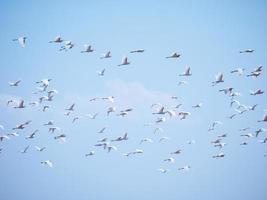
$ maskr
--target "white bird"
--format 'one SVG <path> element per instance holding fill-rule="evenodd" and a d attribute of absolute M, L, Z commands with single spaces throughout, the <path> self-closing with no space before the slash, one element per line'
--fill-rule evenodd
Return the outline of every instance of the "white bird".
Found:
<path fill-rule="evenodd" d="M 107 115 L 109 115 L 111 113 L 116 111 L 116 107 L 109 107 L 107 111 Z"/>
<path fill-rule="evenodd" d="M 169 140 L 169 138 L 167 137 L 161 137 L 159 141 L 160 143 L 164 141 Z"/>
<path fill-rule="evenodd" d="M 227 137 L 227 134 L 222 134 L 217 136 L 219 137 L 217 138 L 223 138 Z"/>
<path fill-rule="evenodd" d="M 62 43 L 64 40 L 60 37 L 62 36 L 57 36 L 53 39 L 55 40 L 49 41 L 49 43 Z"/>
<path fill-rule="evenodd" d="M 190 112 L 179 112 L 178 115 L 180 116 L 180 120 L 186 119 L 186 117 L 190 115 Z"/>
<path fill-rule="evenodd" d="M 164 161 L 171 162 L 171 163 L 175 162 L 175 159 L 171 157 L 163 160 Z"/>
<path fill-rule="evenodd" d="M 171 154 L 179 154 L 183 151 L 180 149 L 179 149 L 175 151 L 170 153 Z"/>
<path fill-rule="evenodd" d="M 61 129 L 58 127 L 49 127 L 49 130 L 48 131 L 52 133 L 56 132 L 54 131 L 59 131 Z"/>
<path fill-rule="evenodd" d="M 188 85 L 189 83 L 186 81 L 179 81 L 178 84 L 178 86 L 184 85 Z"/>
<path fill-rule="evenodd" d="M 105 69 L 104 69 L 100 71 L 97 71 L 98 75 L 100 76 L 104 76 L 105 72 Z"/>
<path fill-rule="evenodd" d="M 44 151 L 46 148 L 47 147 L 41 147 L 35 146 L 36 150 L 40 152 Z"/>
<path fill-rule="evenodd" d="M 239 129 L 239 131 L 245 131 L 250 129 L 250 127 L 246 127 L 246 128 Z"/>
<path fill-rule="evenodd" d="M 103 147 L 104 151 L 109 145 L 109 142 L 100 142 L 102 143 L 98 143 L 93 146 L 96 146 Z"/>
<path fill-rule="evenodd" d="M 226 145 L 228 144 L 220 142 L 215 144 L 214 143 L 214 147 L 220 147 L 220 150 L 222 148 Z"/>
<path fill-rule="evenodd" d="M 247 49 L 239 51 L 239 53 L 252 53 L 256 50 L 250 49 Z"/>
<path fill-rule="evenodd" d="M 38 131 L 40 130 L 37 129 L 35 130 L 29 135 L 24 139 L 33 139 Z"/>
<path fill-rule="evenodd" d="M 18 80 L 14 82 L 9 82 L 7 83 L 11 86 L 18 86 L 21 81 L 22 80 Z"/>
<path fill-rule="evenodd" d="M 70 41 L 65 41 L 65 44 L 64 45 L 60 47 L 59 51 L 65 50 L 66 51 L 73 48 L 74 47 L 74 43 L 73 43 Z"/>
<path fill-rule="evenodd" d="M 166 112 L 164 106 L 163 106 L 156 112 L 151 113 L 153 114 L 165 114 Z"/>
<path fill-rule="evenodd" d="M 255 95 L 259 95 L 264 93 L 265 92 L 260 89 L 256 89 L 255 91 L 250 91 L 250 95 L 254 95 L 255 97 Z"/>
<path fill-rule="evenodd" d="M 128 133 L 127 132 L 122 135 L 124 136 L 119 136 L 119 137 L 113 140 L 111 140 L 112 142 L 119 141 L 128 140 Z"/>
<path fill-rule="evenodd" d="M 107 142 L 108 138 L 104 138 L 99 140 L 97 141 L 99 142 Z"/>
<path fill-rule="evenodd" d="M 124 57 L 122 60 L 121 64 L 117 65 L 120 66 L 125 65 L 129 65 L 131 63 L 129 62 L 127 57 Z"/>
<path fill-rule="evenodd" d="M 111 52 L 109 51 L 105 53 L 104 52 L 103 56 L 100 57 L 100 59 L 109 58 L 111 57 Z"/>
<path fill-rule="evenodd" d="M 108 151 L 108 153 L 112 150 L 113 150 L 117 151 L 117 147 L 115 146 L 109 145 L 106 147 Z"/>
<path fill-rule="evenodd" d="M 51 107 L 47 105 L 46 105 L 44 106 L 43 107 L 42 111 L 44 112 Z"/>
<path fill-rule="evenodd" d="M 173 110 L 168 109 L 167 111 L 166 109 L 166 113 L 170 115 L 169 116 L 170 118 L 176 116 L 176 112 L 177 111 Z"/>
<path fill-rule="evenodd" d="M 134 154 L 142 154 L 144 151 L 140 149 L 135 149 L 137 150 L 124 154 L 123 155 L 128 157 L 129 155 Z"/>
<path fill-rule="evenodd" d="M 47 92 L 49 97 L 50 96 L 53 94 L 58 94 L 58 91 L 54 89 L 51 90 L 50 90 Z"/>
<path fill-rule="evenodd" d="M 241 143 L 239 144 L 241 145 L 248 145 L 248 142 L 243 142 Z"/>
<path fill-rule="evenodd" d="M 54 121 L 51 120 L 46 123 L 42 125 L 46 126 L 49 126 L 54 125 Z"/>
<path fill-rule="evenodd" d="M 179 104 L 174 107 L 177 109 L 179 109 L 182 105 L 183 104 Z"/>
<path fill-rule="evenodd" d="M 44 160 L 46 161 L 41 161 L 41 163 L 43 166 L 47 166 L 51 168 L 53 167 L 53 163 L 49 160 Z"/>
<path fill-rule="evenodd" d="M 86 157 L 95 155 L 95 151 L 90 151 L 89 153 L 85 154 Z"/>
<path fill-rule="evenodd" d="M 173 53 L 169 56 L 165 57 L 168 58 L 178 58 L 182 55 L 180 54 L 179 54 L 176 52 Z"/>
<path fill-rule="evenodd" d="M 229 73 L 236 73 L 240 76 L 243 75 L 243 74 L 245 70 L 244 68 L 238 68 L 233 70 Z"/>
<path fill-rule="evenodd" d="M 54 137 L 55 140 L 58 140 L 63 143 L 66 141 L 66 135 L 65 134 L 61 134 L 59 135 Z"/>
<path fill-rule="evenodd" d="M 115 97 L 113 96 L 107 96 L 109 97 L 104 97 L 100 98 L 103 100 L 107 100 L 113 103 L 114 103 L 115 99 Z"/>
<path fill-rule="evenodd" d="M 39 81 L 36 81 L 37 84 L 41 84 L 42 88 L 43 86 L 43 91 L 47 91 L 46 90 L 50 83 L 51 80 L 52 82 L 52 79 L 48 78 L 50 79 L 43 79 Z"/>
<path fill-rule="evenodd" d="M 155 123 L 159 123 L 167 121 L 166 120 L 166 118 L 164 117 L 160 117 L 156 119 L 158 120 L 155 121 Z"/>
<path fill-rule="evenodd" d="M 197 142 L 194 140 L 189 140 L 188 139 L 187 144 L 195 144 Z"/>
<path fill-rule="evenodd" d="M 29 121 L 28 121 L 24 123 L 20 124 L 13 128 L 11 129 L 14 130 L 19 129 L 23 129 L 27 126 L 26 125 L 30 124 L 31 120 Z"/>
<path fill-rule="evenodd" d="M 106 129 L 106 127 L 104 127 L 97 132 L 98 133 L 104 133 L 104 132 Z"/>
<path fill-rule="evenodd" d="M 26 146 L 22 151 L 21 149 L 20 153 L 27 153 L 28 149 L 29 149 L 30 145 Z"/>
<path fill-rule="evenodd" d="M 14 132 L 6 135 L 10 136 L 17 137 L 20 135 L 16 132 Z"/>
<path fill-rule="evenodd" d="M 89 53 L 94 51 L 94 49 L 92 49 L 92 46 L 88 44 L 85 44 L 84 46 L 84 50 L 80 52 L 83 53 Z"/>
<path fill-rule="evenodd" d="M 141 140 L 139 144 L 143 144 L 141 143 L 146 142 L 152 143 L 153 142 L 152 139 L 148 138 L 145 138 L 141 139 Z"/>
<path fill-rule="evenodd" d="M 215 130 L 214 129 L 216 125 L 222 125 L 222 122 L 218 121 L 214 121 L 211 126 L 208 130 L 209 131 Z"/>
<path fill-rule="evenodd" d="M 0 141 L 1 143 L 4 139 L 9 140 L 10 138 L 6 135 L 0 135 Z"/>
<path fill-rule="evenodd" d="M 22 48 L 23 47 L 24 48 L 26 44 L 26 41 L 27 37 L 23 36 L 15 39 L 12 40 L 14 41 L 18 41 Z"/>
<path fill-rule="evenodd" d="M 99 113 L 95 113 L 93 114 L 86 114 L 86 116 L 87 116 L 91 119 L 95 119 Z"/>
<path fill-rule="evenodd" d="M 154 129 L 154 134 L 158 133 L 162 133 L 163 131 L 163 129 L 159 127 L 158 127 Z"/>
<path fill-rule="evenodd" d="M 224 81 L 224 77 L 222 73 L 218 73 L 215 77 L 215 80 L 216 81 L 212 82 L 212 86 L 214 86 L 218 84 L 219 83 L 225 82 Z"/>
<path fill-rule="evenodd" d="M 248 106 L 247 108 L 249 109 L 247 110 L 254 111 L 258 104 L 254 104 L 253 106 Z"/>
<path fill-rule="evenodd" d="M 259 128 L 259 129 L 255 131 L 256 135 L 257 138 L 259 134 L 260 133 L 265 132 L 267 130 L 263 128 Z"/>
<path fill-rule="evenodd" d="M 18 105 L 13 107 L 14 108 L 21 108 L 19 109 L 24 108 L 26 107 L 24 104 L 24 100 L 20 100 L 18 103 Z"/>
<path fill-rule="evenodd" d="M 212 144 L 216 144 L 220 143 L 222 139 L 220 138 L 218 139 L 217 139 L 211 142 Z"/>
<path fill-rule="evenodd" d="M 72 121 L 72 123 L 74 123 L 79 119 L 81 118 L 79 117 L 74 117 Z"/>
<path fill-rule="evenodd" d="M 35 101 L 34 102 L 30 102 L 29 105 L 32 106 L 38 106 L 39 104 L 39 102 Z"/>
<path fill-rule="evenodd" d="M 94 97 L 88 100 L 91 102 L 95 101 L 102 98 L 99 97 Z"/>
<path fill-rule="evenodd" d="M 202 107 L 202 103 L 198 103 L 198 104 L 192 106 L 192 108 L 201 108 Z"/>
<path fill-rule="evenodd" d="M 246 138 L 251 138 L 256 137 L 251 133 L 247 133 L 249 134 L 242 134 L 239 136 L 248 137 Z"/>
<path fill-rule="evenodd" d="M 233 92 L 234 87 L 233 89 L 233 87 L 226 87 L 228 88 L 220 89 L 219 92 L 224 92 L 224 94 L 229 94 L 230 97 Z"/>
<path fill-rule="evenodd" d="M 186 67 L 185 72 L 184 73 L 179 75 L 180 76 L 191 76 L 192 75 L 190 67 Z"/>
<path fill-rule="evenodd" d="M 211 157 L 213 158 L 221 158 L 225 157 L 225 154 L 221 152 L 221 153 L 216 154 Z"/>
<path fill-rule="evenodd" d="M 170 170 L 168 169 L 164 169 L 160 168 L 156 170 L 162 173 L 166 173 Z"/>
<path fill-rule="evenodd" d="M 74 103 L 68 108 L 64 110 L 70 111 L 74 111 L 74 109 L 75 103 Z"/>
<path fill-rule="evenodd" d="M 259 140 L 259 142 L 263 144 L 263 143 L 267 143 L 267 138 L 263 139 L 265 140 Z"/>
<path fill-rule="evenodd" d="M 142 53 L 146 50 L 142 49 L 138 49 L 130 51 L 130 53 Z"/>
<path fill-rule="evenodd" d="M 188 165 L 187 165 L 186 166 L 178 168 L 179 171 L 184 170 L 182 171 L 187 171 L 192 167 Z"/>

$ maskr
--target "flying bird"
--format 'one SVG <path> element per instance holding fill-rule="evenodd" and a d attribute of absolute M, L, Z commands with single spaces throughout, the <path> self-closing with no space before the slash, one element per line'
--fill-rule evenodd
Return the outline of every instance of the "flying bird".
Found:
<path fill-rule="evenodd" d="M 119 66 L 128 65 L 131 63 L 129 62 L 127 57 L 124 57 L 122 60 L 121 64 L 117 65 Z"/>
<path fill-rule="evenodd" d="M 51 43 L 62 43 L 64 40 L 60 37 L 62 36 L 57 36 L 51 41 L 48 42 Z"/>
<path fill-rule="evenodd" d="M 247 49 L 239 51 L 239 53 L 252 53 L 256 50 L 250 49 Z"/>
<path fill-rule="evenodd" d="M 19 108 L 19 109 L 27 107 L 24 105 L 24 100 L 20 100 L 18 103 L 18 105 L 13 107 L 14 108 Z"/>
<path fill-rule="evenodd" d="M 237 68 L 233 70 L 229 73 L 235 74 L 233 73 L 235 73 L 240 76 L 243 75 L 243 74 L 245 70 L 244 68 Z"/>
<path fill-rule="evenodd" d="M 88 44 L 85 44 L 84 46 L 84 50 L 80 52 L 83 53 L 89 53 L 94 51 L 94 49 L 92 49 L 92 46 Z"/>
<path fill-rule="evenodd" d="M 106 129 L 106 127 L 104 127 L 97 132 L 98 133 L 104 133 L 104 132 Z"/>
<path fill-rule="evenodd" d="M 215 80 L 216 81 L 212 82 L 212 86 L 214 86 L 220 83 L 224 82 L 224 77 L 222 73 L 218 73 L 215 77 Z"/>
<path fill-rule="evenodd" d="M 174 52 L 174 54 L 173 52 L 170 56 L 164 57 L 168 59 L 169 58 L 178 58 L 182 55 L 177 53 L 177 52 Z"/>
<path fill-rule="evenodd" d="M 90 151 L 89 153 L 85 154 L 86 157 L 95 155 L 95 151 Z"/>
<path fill-rule="evenodd" d="M 105 69 L 104 69 L 100 71 L 97 71 L 98 75 L 100 76 L 104 76 L 105 72 Z"/>
<path fill-rule="evenodd" d="M 24 123 L 20 124 L 13 128 L 11 129 L 14 130 L 19 129 L 23 129 L 27 126 L 26 125 L 30 124 L 31 120 L 29 121 L 28 121 Z"/>
<path fill-rule="evenodd" d="M 13 41 L 18 41 L 21 47 L 25 48 L 26 44 L 26 41 L 27 37 L 23 36 L 12 40 Z"/>
<path fill-rule="evenodd" d="M 191 68 L 190 67 L 186 67 L 185 72 L 184 73 L 179 75 L 180 76 L 191 76 L 192 75 L 191 70 Z"/>
<path fill-rule="evenodd" d="M 100 57 L 100 59 L 109 58 L 111 57 L 111 52 L 109 51 L 105 53 L 104 52 L 103 56 Z"/>
<path fill-rule="evenodd" d="M 9 86 L 18 86 L 19 84 L 20 82 L 21 84 L 21 80 L 18 80 L 14 82 L 8 82 Z"/>
<path fill-rule="evenodd" d="M 68 108 L 64 110 L 70 111 L 74 111 L 74 109 L 75 103 L 74 103 Z"/>
<path fill-rule="evenodd" d="M 250 95 L 254 95 L 255 97 L 255 95 L 259 95 L 264 93 L 265 92 L 260 89 L 256 89 L 255 91 L 250 91 Z"/>
<path fill-rule="evenodd" d="M 29 145 L 27 146 L 22 150 L 19 152 L 24 154 L 25 152 L 26 154 L 29 148 L 31 146 Z"/>
<path fill-rule="evenodd" d="M 53 163 L 49 160 L 47 160 L 39 162 L 44 166 L 47 166 L 51 168 L 53 167 Z"/>
<path fill-rule="evenodd" d="M 40 152 L 44 151 L 46 148 L 47 147 L 41 147 L 35 146 L 36 150 Z"/>
<path fill-rule="evenodd" d="M 142 53 L 146 50 L 142 49 L 137 49 L 135 50 L 129 52 L 131 53 Z"/>
<path fill-rule="evenodd" d="M 188 165 L 186 165 L 186 166 L 178 168 L 179 171 L 183 170 L 181 171 L 187 171 L 192 167 Z"/>
<path fill-rule="evenodd" d="M 213 158 L 221 158 L 225 157 L 225 154 L 221 152 L 221 153 L 216 154 L 211 157 Z"/>

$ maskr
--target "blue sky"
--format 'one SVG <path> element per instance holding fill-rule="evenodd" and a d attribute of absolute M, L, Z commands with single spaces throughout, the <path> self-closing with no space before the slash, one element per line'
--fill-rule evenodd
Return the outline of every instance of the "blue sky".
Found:
<path fill-rule="evenodd" d="M 250 96 L 249 91 L 259 88 L 266 90 L 266 80 L 265 70 L 266 62 L 267 24 L 266 1 L 260 1 L 121 1 L 117 1 L 8 1 L 0 3 L 0 44 L 0 67 L 1 71 L 0 88 L 0 124 L 5 125 L 0 134 L 10 134 L 14 126 L 28 120 L 32 120 L 31 124 L 19 133 L 19 137 L 1 142 L 0 167 L 1 174 L 0 195 L 2 200 L 29 199 L 74 199 L 83 200 L 106 199 L 190 199 L 266 199 L 267 194 L 265 189 L 267 160 L 264 156 L 267 152 L 266 145 L 257 141 L 266 138 L 266 131 L 257 138 L 242 139 L 238 129 L 250 126 L 250 130 L 243 133 L 250 133 L 260 128 L 267 128 L 265 123 L 256 123 L 267 112 L 266 95 Z M 27 107 L 21 110 L 6 106 L 7 99 L 24 99 L 26 103 L 36 100 L 41 94 L 36 95 L 32 94 L 37 86 L 34 82 L 45 78 L 53 78 L 48 88 L 59 90 L 53 102 L 45 102 L 52 107 L 45 112 L 40 111 L 41 107 Z M 180 103 L 184 104 L 180 110 L 192 113 L 186 120 L 179 120 L 178 116 L 156 126 L 146 127 L 145 123 L 154 123 L 156 116 L 151 114 L 150 104 L 159 102 L 170 108 Z M 254 111 L 249 111 L 231 120 L 226 117 L 236 112 L 229 106 L 230 98 L 217 90 L 231 86 L 242 95 L 237 100 L 246 105 L 259 104 Z M 106 137 L 113 139 L 125 132 L 129 132 L 129 140 L 115 144 L 119 150 L 108 153 L 94 146 L 97 140 Z M 42 124 L 52 119 L 62 132 L 67 135 L 66 143 L 62 144 L 58 143 Z M 228 144 L 221 150 L 226 154 L 225 158 L 213 160 L 212 156 L 220 151 L 209 143 L 222 133 L 227 133 L 228 137 L 222 140 Z M 70 40 L 75 44 L 74 48 L 66 52 L 58 52 L 59 45 L 47 43 L 59 34 L 63 39 Z M 118 111 L 128 108 L 134 109 L 127 117 L 106 116 L 107 107 L 115 105 Z M 245 76 L 258 65 L 264 65 L 263 72 L 256 80 Z M 93 96 L 115 96 L 115 103 L 103 101 L 88 102 Z M 211 83 L 218 72 L 224 72 L 225 82 L 212 87 Z M 182 149 L 182 154 L 175 156 L 175 163 L 167 163 L 162 160 L 171 156 L 170 152 Z M 27 35 L 26 47 L 22 48 L 11 39 Z M 144 149 L 143 155 L 134 155 L 127 158 L 121 154 L 137 149 Z M 239 77 L 229 72 L 238 67 L 245 67 L 245 75 Z M 80 53 L 86 43 L 91 44 L 96 51 L 89 54 Z M 224 125 L 217 126 L 214 132 L 207 131 L 212 122 L 217 120 L 222 121 Z M 191 66 L 192 77 L 179 77 L 186 66 Z M 128 56 L 131 64 L 124 67 L 117 67 L 123 56 Z M 75 102 L 75 111 L 68 117 L 64 116 L 65 109 Z M 180 59 L 164 59 L 174 51 L 181 53 Z M 29 140 L 24 139 L 35 129 L 39 129 L 36 138 Z M 53 168 L 44 167 L 39 163 L 44 160 L 52 160 Z M 253 54 L 239 54 L 239 51 L 247 48 L 256 49 Z M 99 59 L 100 55 L 110 50 L 112 55 L 111 59 Z M 7 82 L 22 79 L 19 87 L 10 87 Z M 139 145 L 140 139 L 150 137 L 155 142 Z M 130 50 L 142 48 L 146 51 L 141 54 L 129 54 Z M 47 146 L 45 152 L 36 152 L 34 145 Z M 100 112 L 95 120 L 91 120 L 84 114 Z M 162 127 L 165 131 L 158 135 L 152 134 L 155 127 Z M 178 171 L 178 168 L 189 164 L 192 168 L 186 172 Z M 32 146 L 25 155 L 18 152 L 28 145 Z M 178 81 L 187 80 L 189 85 L 178 87 Z M 158 168 L 171 169 L 167 174 L 159 173 Z M 158 143 L 159 139 L 165 136 L 171 138 L 164 143 Z M 85 158 L 85 154 L 92 150 L 96 152 L 94 156 Z M 191 106 L 200 102 L 204 105 L 198 110 Z M 101 77 L 96 72 L 106 68 L 105 76 Z M 81 118 L 77 123 L 71 124 L 72 119 L 77 116 Z M 102 135 L 96 132 L 103 127 L 108 127 Z M 186 144 L 189 139 L 194 139 L 197 144 L 191 145 Z M 239 146 L 242 141 L 249 141 L 247 146 Z M 182 98 L 174 101 L 170 96 L 177 96 Z"/>

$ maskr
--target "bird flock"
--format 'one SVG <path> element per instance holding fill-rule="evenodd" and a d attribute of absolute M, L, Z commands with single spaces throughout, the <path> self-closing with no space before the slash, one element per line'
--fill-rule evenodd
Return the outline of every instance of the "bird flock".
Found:
<path fill-rule="evenodd" d="M 167 142 L 170 138 L 166 136 L 161 137 L 161 133 L 165 131 L 160 125 L 171 119 L 185 120 L 191 116 L 191 113 L 186 110 L 181 109 L 184 105 L 181 103 L 168 108 L 160 102 L 152 104 L 149 109 L 151 110 L 151 117 L 155 120 L 150 123 L 144 123 L 144 126 L 151 127 L 153 133 L 150 138 L 141 138 L 138 144 L 127 152 L 122 152 L 121 155 L 127 158 L 144 154 L 149 143 L 153 143 L 158 138 L 159 143 Z M 229 96 L 229 105 L 234 113 L 226 118 L 232 120 L 240 116 L 257 109 L 258 104 L 250 105 L 245 105 L 237 99 L 241 94 L 232 87 L 222 88 L 218 88 L 221 84 L 225 82 L 224 75 L 226 73 L 239 76 L 245 76 L 248 78 L 257 79 L 263 73 L 263 66 L 257 66 L 255 69 L 245 75 L 247 69 L 243 68 L 238 68 L 234 69 L 229 72 L 220 72 L 216 75 L 214 80 L 210 82 L 211 87 L 218 91 L 218 95 L 223 94 Z M 32 92 L 36 101 L 26 102 L 22 99 L 6 99 L 6 106 L 9 107 L 22 110 L 27 107 L 39 107 L 41 112 L 46 112 L 52 105 L 55 97 L 60 93 L 51 87 L 52 78 L 46 78 L 35 82 L 36 86 L 36 91 Z M 120 144 L 125 143 L 133 137 L 126 131 L 113 138 L 105 137 L 97 140 L 91 150 L 83 153 L 85 158 L 96 156 L 98 151 L 105 151 L 109 153 L 120 150 Z M 0 153 L 4 153 L 5 148 L 3 143 L 12 138 L 20 137 L 22 129 L 28 129 L 33 120 L 26 120 L 12 127 L 12 130 L 6 130 L 4 125 L 0 125 Z M 250 140 L 257 138 L 259 144 L 267 144 L 267 138 L 263 133 L 267 130 L 262 127 L 254 130 L 252 126 L 238 129 L 241 140 L 240 146 L 248 145 Z M 127 108 L 120 110 L 116 110 L 116 97 L 112 96 L 106 96 L 102 97 L 93 97 L 88 99 L 88 103 L 93 103 L 96 101 L 107 101 L 112 105 L 106 108 L 106 117 L 114 116 L 126 118 L 130 113 L 134 111 L 134 108 Z M 50 134 L 53 135 L 53 139 L 59 141 L 59 143 L 66 143 L 67 135 L 62 132 L 61 128 L 57 126 L 53 120 L 49 119 L 39 126 L 45 127 Z M 229 136 L 225 132 L 217 135 L 213 134 L 216 138 L 210 142 L 212 146 L 219 149 L 219 152 L 213 154 L 210 159 L 223 159 L 226 155 L 223 150 L 227 144 L 224 140 Z M 71 41 L 64 40 L 60 35 L 48 42 L 60 45 L 58 51 L 69 51 L 75 47 L 75 44 Z M 75 102 L 70 105 L 65 105 L 64 115 L 61 117 L 72 117 L 72 123 L 78 123 L 80 116 L 72 116 L 78 106 Z M 178 147 L 161 160 L 162 163 L 174 163 L 178 156 L 184 153 L 184 149 Z M 207 132 L 215 132 L 218 126 L 223 126 L 225 122 L 219 121 L 213 121 L 207 129 Z M 38 136 L 40 128 L 34 128 L 24 139 L 29 141 Z M 184 72 L 178 74 L 178 77 L 185 77 L 194 76 L 191 67 L 186 66 Z M 18 43 L 21 47 L 26 48 L 27 37 L 24 36 L 11 40 Z M 263 89 L 257 89 L 249 91 L 246 95 L 256 96 L 264 94 Z M 174 52 L 169 55 L 161 58 L 166 59 L 178 59 L 182 56 L 179 52 Z M 94 52 L 94 48 L 89 44 L 85 44 L 84 49 L 80 51 L 82 54 Z M 8 82 L 9 87 L 20 87 L 23 83 L 22 79 Z M 126 55 L 119 64 L 119 61 L 117 67 L 125 66 L 132 64 Z M 258 121 L 255 121 L 255 126 L 262 125 L 267 122 L 267 113 L 261 119 L 260 115 Z M 55 161 L 48 160 L 41 160 L 39 164 L 52 168 Z M 186 166 L 177 166 L 177 171 L 187 171 L 192 168 L 189 162 Z M 110 50 L 100 56 L 99 59 L 109 59 L 113 57 Z M 255 52 L 253 49 L 245 49 L 236 53 L 249 55 Z M 92 120 L 96 120 L 100 113 L 85 114 L 85 116 Z M 47 151 L 49 147 L 43 146 L 34 146 L 34 149 L 39 152 Z M 157 171 L 165 174 L 171 170 L 159 166 L 155 167 Z M 129 51 L 130 54 L 141 54 L 145 52 L 143 48 Z M 20 150 L 19 153 L 26 154 L 32 146 L 31 144 Z M 201 102 L 191 106 L 192 109 L 202 109 L 203 103 Z M 98 130 L 96 134 L 104 135 L 108 127 L 103 127 Z M 188 80 L 180 80 L 177 86 L 188 85 Z M 105 76 L 106 70 L 102 69 L 101 71 L 97 71 L 97 76 Z M 193 139 L 186 142 L 189 145 L 193 145 L 197 142 Z M 176 100 L 180 97 L 172 96 L 169 99 Z M 263 157 L 267 157 L 267 153 L 265 153 Z"/>

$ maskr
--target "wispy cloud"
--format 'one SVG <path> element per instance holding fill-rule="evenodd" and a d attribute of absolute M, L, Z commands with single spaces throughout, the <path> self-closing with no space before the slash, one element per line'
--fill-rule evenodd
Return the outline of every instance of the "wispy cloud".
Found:
<path fill-rule="evenodd" d="M 121 105 L 136 106 L 141 104 L 144 105 L 149 105 L 153 103 L 159 102 L 163 104 L 169 104 L 171 101 L 171 95 L 161 91 L 151 90 L 145 87 L 142 83 L 138 82 L 126 82 L 122 80 L 116 79 L 117 80 L 112 80 L 106 83 L 109 93 L 116 97 L 116 102 Z"/>

